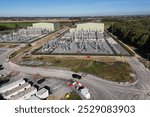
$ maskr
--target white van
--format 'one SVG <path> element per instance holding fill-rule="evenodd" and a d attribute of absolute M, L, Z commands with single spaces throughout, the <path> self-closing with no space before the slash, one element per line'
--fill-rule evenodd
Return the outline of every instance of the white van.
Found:
<path fill-rule="evenodd" d="M 80 90 L 79 91 L 84 98 L 89 99 L 91 98 L 91 96 L 88 89 L 86 87 Z"/>

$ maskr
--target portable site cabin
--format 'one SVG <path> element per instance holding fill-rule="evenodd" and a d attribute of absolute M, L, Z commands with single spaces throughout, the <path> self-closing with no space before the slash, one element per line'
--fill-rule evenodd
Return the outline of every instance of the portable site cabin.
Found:
<path fill-rule="evenodd" d="M 25 83 L 25 80 L 21 79 L 22 80 L 18 80 L 14 82 L 8 84 L 0 88 L 0 93 L 3 93 L 14 88 L 19 87 L 17 86 L 21 85 Z"/>

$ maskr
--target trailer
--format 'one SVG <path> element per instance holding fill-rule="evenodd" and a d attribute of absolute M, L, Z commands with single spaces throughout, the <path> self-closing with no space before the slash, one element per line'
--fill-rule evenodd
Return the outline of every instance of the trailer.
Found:
<path fill-rule="evenodd" d="M 2 94 L 2 96 L 6 99 L 10 99 L 11 97 L 11 96 L 19 94 L 21 92 L 22 92 L 27 89 L 31 87 L 32 86 L 28 83 L 24 83 L 26 84 L 23 84 L 11 90 L 9 90 Z"/>
<path fill-rule="evenodd" d="M 10 100 L 27 100 L 31 98 L 31 97 L 37 93 L 37 89 L 34 87 L 30 87 L 32 88 L 27 89 L 24 91 L 16 95 L 11 97 Z"/>
<path fill-rule="evenodd" d="M 22 80 L 18 80 L 12 83 L 10 83 L 0 88 L 0 93 L 3 93 L 14 88 L 19 87 L 17 86 L 21 85 L 25 83 L 25 80 L 21 79 Z"/>

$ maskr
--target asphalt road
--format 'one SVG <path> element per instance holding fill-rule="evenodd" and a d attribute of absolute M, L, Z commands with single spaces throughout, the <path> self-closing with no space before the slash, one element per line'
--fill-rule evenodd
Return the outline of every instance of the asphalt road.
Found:
<path fill-rule="evenodd" d="M 147 68 L 146 69 L 144 65 L 135 58 L 133 57 L 129 57 L 127 58 L 126 58 L 128 62 L 136 73 L 138 78 L 138 81 L 136 85 L 135 86 L 137 89 L 142 90 L 146 93 L 149 93 L 150 91 L 150 72 Z"/>
<path fill-rule="evenodd" d="M 5 50 L 6 50 L 4 53 L 0 54 L 0 64 L 1 64 L 5 63 L 8 58 L 9 58 L 10 54 L 20 49 L 21 48 L 21 44 L 20 46 L 15 47 L 17 48 L 10 49 L 6 48 Z"/>
<path fill-rule="evenodd" d="M 3 64 L 6 60 L 8 57 L 9 53 L 10 53 L 14 50 L 10 49 L 7 49 L 4 53 L 0 54 L 0 64 Z"/>

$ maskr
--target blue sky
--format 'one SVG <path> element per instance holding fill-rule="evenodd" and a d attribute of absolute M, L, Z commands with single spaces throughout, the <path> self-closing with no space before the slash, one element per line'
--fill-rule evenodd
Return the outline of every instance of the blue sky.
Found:
<path fill-rule="evenodd" d="M 99 16 L 110 15 L 125 15 L 150 14 L 150 0 L 0 0 L 0 16 L 44 16 L 42 17 L 47 16 L 51 17 L 56 16 L 95 16 L 101 15 Z"/>

